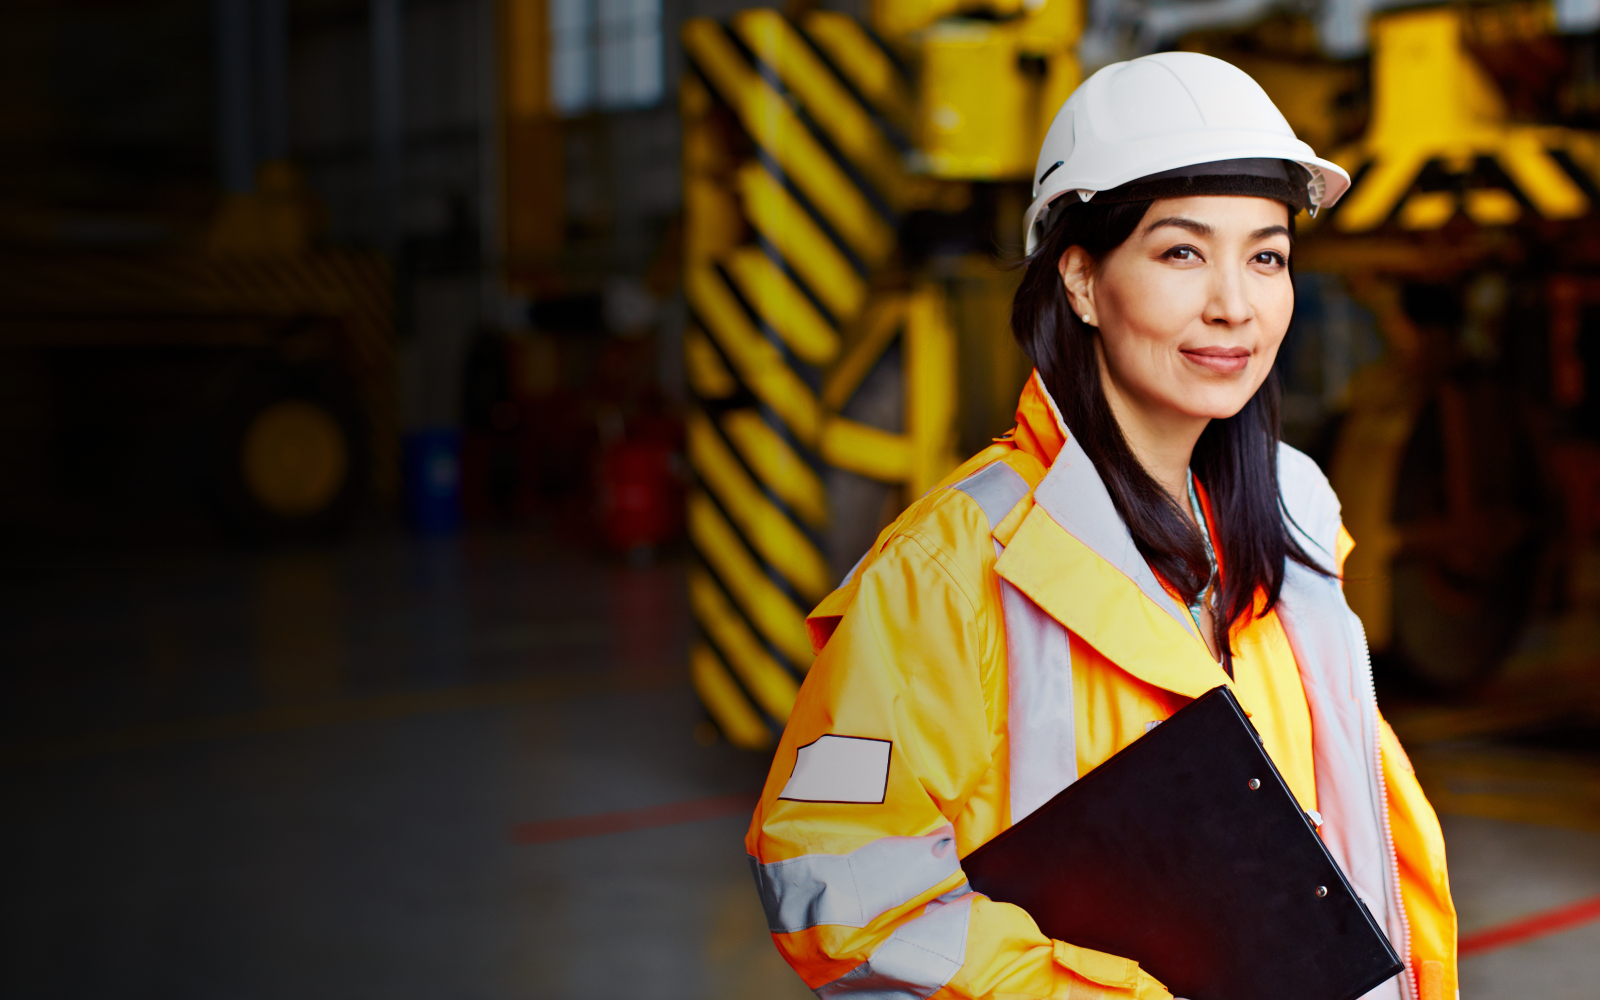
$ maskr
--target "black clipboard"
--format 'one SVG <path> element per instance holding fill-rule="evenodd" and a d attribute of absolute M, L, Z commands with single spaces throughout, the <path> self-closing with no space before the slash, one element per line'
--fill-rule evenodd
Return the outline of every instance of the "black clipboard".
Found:
<path fill-rule="evenodd" d="M 1135 960 L 1179 997 L 1202 1000 L 1354 1000 L 1403 970 L 1402 960 L 1325 847 L 1267 754 L 1257 733 L 1230 690 L 1220 686 L 1186 706 L 961 862 L 974 890 L 1024 908 L 1048 937 Z"/>

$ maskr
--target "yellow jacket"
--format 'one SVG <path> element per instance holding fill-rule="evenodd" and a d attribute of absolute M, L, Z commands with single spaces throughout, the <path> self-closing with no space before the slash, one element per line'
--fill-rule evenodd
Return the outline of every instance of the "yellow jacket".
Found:
<path fill-rule="evenodd" d="M 1230 680 L 1205 649 L 1192 623 L 1140 557 L 1094 469 L 1069 434 L 1035 374 L 1019 402 L 1017 427 L 904 512 L 807 621 L 818 656 L 802 687 L 745 842 L 775 943 L 807 984 L 823 998 L 1032 997 L 1043 998 L 1168 997 L 1168 992 L 1133 961 L 1047 939 L 1024 910 L 971 892 L 959 867 L 964 857 L 1201 693 Z M 1291 564 L 1277 611 L 1246 626 L 1235 640 L 1290 678 L 1275 691 L 1234 685 L 1280 769 L 1307 808 L 1321 810 L 1320 834 L 1403 956 L 1408 972 L 1368 995 L 1385 1000 L 1449 1000 L 1456 995 L 1455 926 L 1439 826 L 1397 742 L 1377 713 L 1364 637 L 1336 582 Z M 1332 491 L 1310 460 L 1285 446 L 1279 458 L 1282 493 L 1307 549 L 1338 565 L 1348 549 Z"/>

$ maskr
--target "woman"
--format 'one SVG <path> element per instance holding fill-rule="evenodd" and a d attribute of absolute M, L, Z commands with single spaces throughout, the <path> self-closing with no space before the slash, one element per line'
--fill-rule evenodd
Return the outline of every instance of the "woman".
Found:
<path fill-rule="evenodd" d="M 1331 488 L 1308 458 L 1278 442 L 1277 389 L 1268 376 L 1294 309 L 1289 265 L 1296 211 L 1329 206 L 1350 184 L 1341 168 L 1313 156 L 1250 77 L 1228 64 L 1197 54 L 1165 53 L 1101 69 L 1064 104 L 1044 142 L 1028 223 L 1029 262 L 1013 308 L 1013 331 L 1036 366 L 1019 402 L 1016 427 L 903 513 L 807 622 L 819 654 L 799 695 L 746 842 L 776 944 L 819 997 L 1169 997 L 1167 990 L 1133 961 L 1045 938 L 1025 911 L 970 891 L 959 861 L 1194 698 L 1220 684 L 1232 685 L 1285 779 L 1408 966 L 1371 997 L 1449 1000 L 1456 995 L 1455 928 L 1439 827 L 1393 734 L 1378 716 L 1364 640 L 1336 576 L 1350 547 Z"/>

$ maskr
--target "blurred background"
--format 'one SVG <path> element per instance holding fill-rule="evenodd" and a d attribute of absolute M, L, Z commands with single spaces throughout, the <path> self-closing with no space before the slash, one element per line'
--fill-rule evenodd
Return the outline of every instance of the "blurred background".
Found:
<path fill-rule="evenodd" d="M 1593 998 L 1600 962 L 1600 0 L 1403 5 L 1375 0 L 856 0 L 749 9 L 746 0 L 10 0 L 0 11 L 0 711 L 7 865 L 2 979 L 13 997 L 804 997 L 769 941 L 739 840 L 810 654 L 802 619 L 903 507 L 1008 426 L 1027 368 L 1007 329 L 1033 158 L 1053 112 L 1086 74 L 1117 59 L 1173 48 L 1229 58 L 1261 82 L 1302 137 L 1357 178 L 1336 210 L 1299 222 L 1296 319 L 1280 359 L 1286 436 L 1330 473 L 1356 541 L 1347 592 L 1371 639 L 1380 698 L 1443 819 L 1462 930 L 1466 998 Z"/>

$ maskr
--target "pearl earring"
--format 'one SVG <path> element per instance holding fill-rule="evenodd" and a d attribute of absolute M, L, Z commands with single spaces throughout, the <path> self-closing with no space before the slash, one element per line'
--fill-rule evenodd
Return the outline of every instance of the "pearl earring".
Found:
<path fill-rule="evenodd" d="M 1081 319 L 1086 324 L 1090 323 L 1090 315 L 1087 313 L 1083 313 Z"/>

